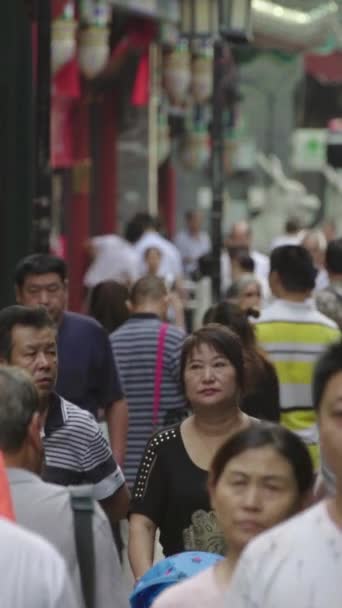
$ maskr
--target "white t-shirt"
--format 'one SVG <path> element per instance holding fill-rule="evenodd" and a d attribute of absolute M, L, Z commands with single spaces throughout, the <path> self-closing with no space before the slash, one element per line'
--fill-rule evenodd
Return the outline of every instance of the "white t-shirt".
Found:
<path fill-rule="evenodd" d="M 84 284 L 87 288 L 91 288 L 103 281 L 114 280 L 120 283 L 134 283 L 138 277 L 138 268 L 139 258 L 133 246 L 125 240 L 117 235 L 103 235 L 92 238 L 92 244 L 95 249 L 95 259 L 90 265 L 84 277 Z"/>
<path fill-rule="evenodd" d="M 37 535 L 33 534 L 6 520 L 0 518 L 0 608 L 78 608 L 78 604 L 74 596 L 64 562 L 55 549 L 48 543 Z"/>
<path fill-rule="evenodd" d="M 342 532 L 331 519 L 325 501 L 286 522 L 261 535 L 248 546 L 241 557 L 226 598 L 226 608 L 342 608 Z"/>

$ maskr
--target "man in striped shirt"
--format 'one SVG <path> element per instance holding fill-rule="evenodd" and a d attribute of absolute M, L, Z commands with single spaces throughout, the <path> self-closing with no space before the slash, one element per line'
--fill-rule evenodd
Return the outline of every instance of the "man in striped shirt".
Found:
<path fill-rule="evenodd" d="M 275 365 L 280 385 L 281 420 L 284 425 L 298 434 L 308 445 L 316 466 L 318 465 L 318 433 L 315 413 L 312 402 L 311 385 L 315 364 L 318 358 L 331 342 L 338 340 L 340 334 L 335 323 L 317 311 L 311 295 L 315 285 L 316 271 L 310 254 L 301 246 L 288 245 L 275 248 L 271 253 L 270 286 L 275 299 L 271 305 L 265 309 L 258 321 L 256 327 L 258 341 Z"/>
<path fill-rule="evenodd" d="M 129 494 L 122 472 L 115 462 L 110 448 L 92 414 L 65 400 L 54 392 L 57 372 L 56 326 L 44 308 L 32 308 L 20 306 L 11 306 L 0 311 L 0 362 L 5 365 L 12 365 L 24 369 L 30 374 L 39 393 L 41 410 L 45 417 L 44 432 L 44 449 L 45 453 L 43 474 L 44 480 L 63 485 L 93 484 L 94 490 L 94 497 L 100 501 L 110 519 L 114 523 L 126 515 L 128 506 Z"/>
<path fill-rule="evenodd" d="M 128 429 L 126 455 L 124 469 L 128 484 L 133 485 L 139 464 L 148 441 L 156 426 L 161 427 L 170 425 L 178 421 L 184 412 L 185 402 L 179 379 L 179 356 L 185 336 L 184 331 L 172 325 L 163 323 L 168 309 L 168 294 L 163 280 L 153 276 L 146 276 L 139 280 L 132 289 L 130 301 L 131 318 L 109 337 L 119 369 L 121 380 L 128 405 Z M 163 349 L 159 349 L 162 367 L 157 419 L 153 422 L 153 407 L 156 402 L 155 388 L 158 344 L 160 348 L 161 331 L 163 327 L 166 332 Z"/>

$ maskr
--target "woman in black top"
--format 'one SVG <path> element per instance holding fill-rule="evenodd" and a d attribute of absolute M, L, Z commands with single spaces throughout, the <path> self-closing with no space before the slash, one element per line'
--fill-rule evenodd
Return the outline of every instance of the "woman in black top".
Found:
<path fill-rule="evenodd" d="M 198 550 L 224 553 L 224 540 L 210 505 L 207 489 L 208 472 L 212 458 L 224 441 L 238 431 L 252 424 L 253 420 L 240 410 L 240 400 L 244 387 L 244 364 L 241 343 L 237 335 L 221 325 L 210 324 L 196 332 L 185 341 L 181 357 L 181 379 L 193 414 L 180 424 L 156 434 L 148 444 L 138 473 L 132 499 L 130 523 L 129 556 L 134 576 L 139 579 L 152 565 L 156 530 L 160 528 L 160 541 L 166 556 L 186 550 Z"/>

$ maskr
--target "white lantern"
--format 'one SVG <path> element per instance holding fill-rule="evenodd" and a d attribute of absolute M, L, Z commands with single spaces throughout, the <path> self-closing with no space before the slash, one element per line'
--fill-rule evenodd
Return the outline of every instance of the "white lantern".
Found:
<path fill-rule="evenodd" d="M 208 46 L 199 50 L 193 57 L 192 66 L 192 80 L 191 87 L 194 100 L 198 105 L 207 102 L 212 95 L 213 91 L 213 48 Z"/>
<path fill-rule="evenodd" d="M 52 22 L 51 29 L 51 65 L 52 73 L 54 74 L 62 67 L 72 60 L 76 53 L 76 31 L 77 23 L 72 19 L 66 19 L 57 19 Z"/>
<path fill-rule="evenodd" d="M 109 29 L 105 26 L 88 26 L 81 30 L 79 38 L 78 59 L 80 68 L 85 77 L 89 79 L 95 78 L 104 68 L 110 56 L 109 39 Z"/>
<path fill-rule="evenodd" d="M 202 128 L 194 127 L 186 133 L 182 157 L 183 164 L 188 169 L 200 171 L 208 167 L 210 158 L 210 140 L 208 130 L 202 126 Z"/>
<path fill-rule="evenodd" d="M 163 60 L 163 81 L 165 89 L 172 103 L 178 104 L 182 104 L 185 100 L 191 84 L 191 56 L 187 45 L 182 44 L 174 48 L 171 52 L 165 53 Z"/>

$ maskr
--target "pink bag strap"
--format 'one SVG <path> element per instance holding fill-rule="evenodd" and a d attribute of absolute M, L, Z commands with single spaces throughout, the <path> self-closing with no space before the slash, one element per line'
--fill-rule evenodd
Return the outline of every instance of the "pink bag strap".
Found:
<path fill-rule="evenodd" d="M 163 368 L 163 359 L 165 344 L 165 340 L 168 328 L 168 323 L 163 323 L 160 328 L 158 338 L 156 361 L 154 391 L 153 414 L 152 423 L 153 421 L 153 427 L 157 426 L 158 422 L 160 405 L 161 388 Z"/>

